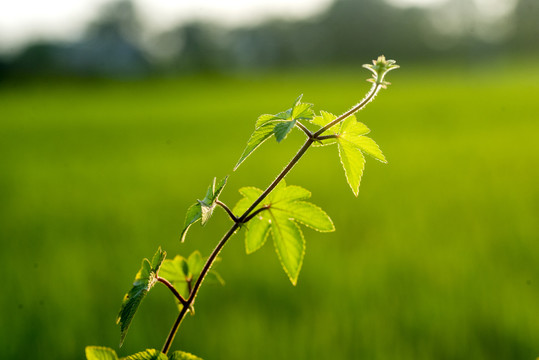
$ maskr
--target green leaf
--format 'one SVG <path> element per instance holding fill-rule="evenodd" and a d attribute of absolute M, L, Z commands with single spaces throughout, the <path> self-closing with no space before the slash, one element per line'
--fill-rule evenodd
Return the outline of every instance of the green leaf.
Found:
<path fill-rule="evenodd" d="M 174 351 L 169 357 L 170 360 L 202 360 L 202 358 L 201 358 L 189 353 L 181 351 Z"/>
<path fill-rule="evenodd" d="M 180 236 L 182 243 L 185 239 L 185 237 L 190 226 L 202 218 L 202 212 L 200 203 L 195 203 L 197 204 L 194 204 L 188 208 L 184 224 L 184 227 Z"/>
<path fill-rule="evenodd" d="M 228 176 L 227 176 L 216 185 L 216 178 L 214 178 L 212 183 L 209 187 L 203 200 L 197 200 L 197 202 L 188 208 L 183 229 L 180 236 L 182 242 L 184 241 L 187 233 L 191 225 L 200 220 L 202 225 L 205 225 L 213 213 L 214 210 L 217 205 L 217 201 L 219 196 L 227 182 Z"/>
<path fill-rule="evenodd" d="M 185 300 L 189 295 L 189 288 L 187 282 L 187 280 L 191 278 L 188 267 L 186 259 L 181 256 L 177 255 L 173 259 L 169 260 L 165 260 L 162 265 L 160 271 L 160 276 L 164 278 L 170 282 L 176 289 Z"/>
<path fill-rule="evenodd" d="M 302 233 L 299 227 L 287 217 L 275 211 L 270 211 L 272 223 L 271 224 L 271 231 L 275 249 L 283 267 L 293 285 L 296 285 L 298 276 L 302 265 L 305 252 L 305 241 Z"/>
<path fill-rule="evenodd" d="M 316 230 L 325 232 L 334 231 L 333 223 L 327 214 L 312 203 L 304 201 L 310 198 L 311 194 L 308 190 L 298 186 L 287 186 L 284 180 L 278 184 L 270 195 L 252 211 L 261 211 L 247 223 L 245 239 L 246 252 L 251 253 L 262 247 L 271 232 L 275 249 L 282 265 L 290 280 L 295 285 L 302 265 L 305 249 L 305 241 L 298 222 Z M 250 187 L 240 189 L 240 193 L 244 196 L 233 210 L 239 213 L 243 212 L 262 194 L 262 190 Z"/>
<path fill-rule="evenodd" d="M 356 147 L 352 143 L 344 141 L 339 141 L 338 149 L 341 162 L 344 169 L 347 181 L 356 197 L 358 196 L 359 187 L 364 168 L 365 159 L 361 151 Z"/>
<path fill-rule="evenodd" d="M 250 137 L 246 147 L 234 168 L 234 172 L 243 161 L 265 141 L 273 135 L 275 135 L 277 142 L 281 142 L 295 126 L 296 122 L 299 120 L 306 120 L 310 121 L 314 116 L 314 112 L 312 109 L 313 104 L 301 103 L 302 94 L 300 95 L 293 104 L 292 108 L 274 115 L 268 114 L 261 115 L 255 123 L 255 130 Z"/>
<path fill-rule="evenodd" d="M 245 240 L 246 253 L 249 254 L 254 252 L 263 246 L 269 234 L 270 224 L 267 220 L 266 222 L 263 217 L 259 216 L 252 219 L 250 221 L 247 225 L 248 229 Z"/>
<path fill-rule="evenodd" d="M 273 121 L 268 121 L 257 127 L 248 140 L 247 145 L 238 161 L 233 170 L 235 171 L 248 156 L 257 149 L 260 145 L 274 134 L 274 127 L 279 122 Z M 266 114 L 262 116 L 267 116 Z"/>
<path fill-rule="evenodd" d="M 350 141 L 351 142 L 365 153 L 369 154 L 369 155 L 378 160 L 384 163 L 388 163 L 386 159 L 376 142 L 370 138 L 365 136 L 360 136 L 356 138 L 351 138 Z"/>
<path fill-rule="evenodd" d="M 107 347 L 95 346 L 87 346 L 85 349 L 86 359 L 89 360 L 118 360 L 118 358 L 116 352 L 112 349 Z"/>
<path fill-rule="evenodd" d="M 312 123 L 319 126 L 322 128 L 329 124 L 332 121 L 336 119 L 335 115 L 328 112 L 322 110 L 320 113 L 321 115 L 313 118 Z M 340 129 L 339 125 L 337 125 L 325 131 L 322 135 L 332 135 L 336 134 L 335 128 L 337 127 Z"/>
<path fill-rule="evenodd" d="M 187 262 L 189 270 L 189 271 L 193 276 L 194 278 L 198 276 L 202 270 L 204 266 L 204 260 L 201 255 L 199 251 L 195 251 L 188 257 Z"/>
<path fill-rule="evenodd" d="M 223 285 L 225 285 L 225 281 L 224 280 L 219 273 L 216 272 L 212 270 L 211 270 L 207 273 L 205 281 L 209 283 L 213 283 Z"/>
<path fill-rule="evenodd" d="M 308 121 L 312 120 L 314 116 L 314 112 L 312 108 L 314 104 L 306 103 L 302 103 L 300 102 L 302 95 L 295 102 L 292 112 L 292 119 L 297 120 L 308 120 Z"/>
<path fill-rule="evenodd" d="M 364 153 L 368 154 L 383 163 L 387 162 L 381 150 L 374 140 L 366 136 L 370 131 L 367 126 L 357 121 L 355 116 L 351 115 L 343 121 L 331 128 L 325 131 L 322 135 L 334 135 L 336 138 L 327 139 L 323 140 L 314 146 L 321 146 L 337 143 L 339 155 L 347 181 L 351 188 L 355 196 L 358 196 L 359 188 L 364 169 L 365 161 Z M 337 118 L 334 114 L 322 111 L 320 116 L 314 118 L 312 122 L 322 128 Z"/>
<path fill-rule="evenodd" d="M 294 127 L 296 123 L 296 120 L 290 120 L 292 121 L 287 121 L 279 123 L 274 127 L 274 132 L 277 142 L 280 142 L 285 139 L 288 134 Z"/>
<path fill-rule="evenodd" d="M 122 346 L 133 318 L 139 306 L 146 295 L 153 287 L 157 281 L 158 273 L 167 253 L 159 248 L 150 263 L 148 259 L 143 259 L 141 268 L 136 275 L 133 286 L 129 292 L 125 295 L 117 318 L 117 322 L 120 326 L 121 333 L 120 346 Z"/>
<path fill-rule="evenodd" d="M 215 207 L 207 204 L 200 200 L 198 200 L 201 210 L 201 225 L 204 226 L 212 215 Z"/>
<path fill-rule="evenodd" d="M 150 349 L 145 350 L 147 351 L 140 352 L 126 357 L 121 360 L 168 360 L 168 357 L 164 354 L 159 351 L 160 350 Z"/>
<path fill-rule="evenodd" d="M 284 212 L 289 214 L 296 221 L 315 230 L 322 232 L 331 232 L 335 230 L 334 224 L 325 212 L 317 206 L 309 202 L 302 201 L 288 202 L 285 208 L 281 208 L 279 204 L 275 205 L 273 209 L 278 208 Z"/>
<path fill-rule="evenodd" d="M 173 260 L 165 260 L 162 264 L 159 275 L 169 281 L 186 300 L 189 296 L 189 284 L 193 285 L 198 279 L 206 261 L 201 255 L 199 251 L 195 251 L 186 259 L 179 255 L 175 256 Z M 208 272 L 207 277 L 213 281 L 224 285 L 224 281 L 220 275 L 214 270 L 215 264 L 214 267 Z M 178 301 L 178 305 L 181 311 L 182 305 Z"/>

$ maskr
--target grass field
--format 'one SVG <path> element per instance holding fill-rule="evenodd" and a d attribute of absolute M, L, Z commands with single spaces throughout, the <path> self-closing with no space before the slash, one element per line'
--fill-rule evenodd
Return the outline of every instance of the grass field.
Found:
<path fill-rule="evenodd" d="M 508 63 L 485 68 L 475 65 L 421 68 L 410 65 L 388 75 L 393 84 L 359 115 L 388 158 L 388 166 L 368 158 L 358 199 L 354 197 L 345 180 L 335 147 L 312 149 L 286 180 L 313 191 L 312 201 L 325 209 L 335 221 L 337 232 L 323 235 L 306 229 L 307 253 L 297 287 L 291 286 L 269 244 L 253 255 L 244 254 L 243 235 L 236 235 L 225 248 L 218 269 L 227 282 L 226 287 L 204 285 L 196 304 L 197 313 L 184 322 L 173 346 L 209 359 L 438 359 L 535 359 L 539 352 L 539 67 L 529 62 L 510 67 Z M 248 185 L 265 188 L 304 141 L 298 131 L 280 145 L 271 139 L 235 173 L 231 173 L 259 114 L 285 110 L 300 93 L 318 109 L 341 113 L 360 99 L 368 88 L 366 70 L 352 69 L 195 77 L 124 82 L 42 82 L 31 84 L 4 84 L 0 89 L 0 269 L 4 277 L 0 308 L 0 359 L 82 359 L 85 345 L 117 346 L 120 332 L 114 321 L 123 295 L 128 290 L 143 257 L 150 257 L 160 244 L 171 256 L 199 249 L 206 255 L 228 228 L 229 221 L 220 209 L 205 228 L 194 226 L 185 245 L 178 240 L 186 208 L 197 198 L 202 198 L 213 176 L 232 175 L 221 199 L 232 206 L 240 197 L 236 189 Z M 120 354 L 161 347 L 178 311 L 165 287 L 158 286 L 143 303 Z"/>

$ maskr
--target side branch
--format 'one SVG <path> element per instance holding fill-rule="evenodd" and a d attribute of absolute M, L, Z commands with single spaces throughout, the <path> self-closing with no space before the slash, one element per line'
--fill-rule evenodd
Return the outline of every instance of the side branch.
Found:
<path fill-rule="evenodd" d="M 184 306 L 187 304 L 187 300 L 185 300 L 172 284 L 167 280 L 166 279 L 161 277 L 157 277 L 157 280 L 167 286 L 171 291 L 180 303 Z"/>
<path fill-rule="evenodd" d="M 222 202 L 218 200 L 217 199 L 215 203 L 223 208 L 227 213 L 232 220 L 233 221 L 236 223 L 238 222 L 238 219 L 233 213 L 227 205 Z"/>
<path fill-rule="evenodd" d="M 247 217 L 244 221 L 243 223 L 247 223 L 248 222 L 257 215 L 261 212 L 270 208 L 266 206 L 263 207 L 255 211 L 249 215 Z"/>
<path fill-rule="evenodd" d="M 217 245 L 206 262 L 201 272 L 190 293 L 189 297 L 186 301 L 175 322 L 167 338 L 162 350 L 162 353 L 167 354 L 169 349 L 181 323 L 187 313 L 193 304 L 197 293 L 203 281 L 221 250 L 229 239 L 239 227 L 239 223 L 237 222 L 233 224 L 233 225 Z"/>
<path fill-rule="evenodd" d="M 325 126 L 314 133 L 313 136 L 316 139 L 318 139 L 322 133 L 329 129 L 361 109 L 367 105 L 371 100 L 373 100 L 376 95 L 381 88 L 381 84 L 376 83 L 372 86 L 369 92 L 362 101 L 352 108 L 335 119 Z"/>
<path fill-rule="evenodd" d="M 308 129 L 301 123 L 298 121 L 296 121 L 295 125 L 300 129 L 306 134 L 308 138 L 312 138 L 313 137 L 313 133 Z"/>

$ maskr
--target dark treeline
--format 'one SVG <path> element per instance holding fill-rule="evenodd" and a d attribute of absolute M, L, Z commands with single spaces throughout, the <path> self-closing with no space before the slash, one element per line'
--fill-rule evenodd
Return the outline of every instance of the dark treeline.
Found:
<path fill-rule="evenodd" d="M 390 57 L 409 60 L 444 58 L 476 59 L 482 56 L 536 52 L 539 48 L 539 2 L 535 0 L 519 0 L 515 8 L 493 20 L 487 16 L 469 0 L 451 0 L 434 8 L 397 8 L 379 0 L 336 0 L 327 11 L 313 18 L 300 21 L 270 21 L 257 26 L 231 29 L 208 23 L 196 22 L 180 25 L 170 31 L 147 38 L 133 6 L 129 1 L 120 1 L 104 8 L 99 18 L 89 25 L 86 32 L 78 41 L 70 43 L 43 42 L 33 44 L 11 59 L 0 59 L 0 77 L 64 76 L 133 77 L 172 73 L 215 72 L 282 67 L 353 63 L 383 53 Z"/>

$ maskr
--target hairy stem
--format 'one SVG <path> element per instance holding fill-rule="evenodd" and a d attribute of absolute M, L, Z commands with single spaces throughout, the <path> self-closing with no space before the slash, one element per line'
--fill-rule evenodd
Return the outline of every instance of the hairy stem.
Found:
<path fill-rule="evenodd" d="M 371 88 L 363 100 L 349 110 L 338 117 L 325 126 L 314 133 L 313 136 L 317 140 L 321 134 L 330 128 L 334 126 L 363 108 L 372 100 L 373 100 L 376 95 L 381 88 L 381 84 L 375 83 Z"/>
<path fill-rule="evenodd" d="M 216 200 L 216 204 L 222 207 L 227 213 L 231 219 L 235 222 L 239 221 L 238 220 L 238 219 L 233 213 L 227 205 L 222 202 L 218 200 Z"/>
<path fill-rule="evenodd" d="M 220 252 L 229 239 L 236 231 L 240 225 L 250 220 L 257 214 L 260 209 L 251 214 L 251 213 L 273 190 L 285 177 L 306 152 L 313 143 L 318 140 L 328 138 L 327 136 L 322 137 L 321 134 L 328 129 L 337 124 L 361 109 L 375 97 L 380 88 L 380 84 L 375 84 L 370 90 L 363 100 L 351 109 L 340 116 L 313 134 L 302 125 L 298 127 L 304 131 L 308 137 L 304 144 L 281 172 L 267 188 L 238 219 L 232 214 L 236 220 L 232 226 L 215 247 L 205 264 L 187 299 L 170 332 L 162 349 L 162 353 L 167 354 L 168 351 L 182 321 L 193 304 L 199 289 L 206 276 Z M 224 207 L 228 212 L 228 208 Z"/>
<path fill-rule="evenodd" d="M 311 138 L 313 137 L 313 133 L 309 130 L 301 123 L 298 121 L 296 121 L 295 125 L 304 132 L 307 136 L 307 137 Z"/>
<path fill-rule="evenodd" d="M 245 218 L 244 223 L 246 223 L 250 221 L 250 220 L 261 212 L 269 209 L 269 206 L 265 206 L 263 207 L 258 209 L 249 215 Z"/>
<path fill-rule="evenodd" d="M 157 277 L 157 280 L 167 286 L 178 300 L 184 307 L 187 303 L 187 302 L 170 282 L 164 278 L 160 277 Z"/>
<path fill-rule="evenodd" d="M 182 321 L 192 305 L 194 301 L 199 288 L 205 276 L 210 269 L 221 250 L 228 240 L 234 233 L 239 227 L 239 223 L 235 222 L 233 225 L 220 241 L 212 252 L 210 256 L 207 260 L 201 273 L 199 277 L 195 283 L 185 304 L 179 314 L 167 338 L 162 350 L 162 353 L 167 354 L 168 351 Z"/>

